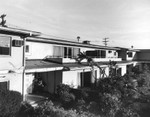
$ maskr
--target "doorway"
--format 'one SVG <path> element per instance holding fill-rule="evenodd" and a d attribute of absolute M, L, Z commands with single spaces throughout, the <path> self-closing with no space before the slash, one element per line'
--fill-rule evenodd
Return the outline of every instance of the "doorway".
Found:
<path fill-rule="evenodd" d="M 81 87 L 91 87 L 91 74 L 92 76 L 91 72 L 82 72 L 81 75 Z"/>

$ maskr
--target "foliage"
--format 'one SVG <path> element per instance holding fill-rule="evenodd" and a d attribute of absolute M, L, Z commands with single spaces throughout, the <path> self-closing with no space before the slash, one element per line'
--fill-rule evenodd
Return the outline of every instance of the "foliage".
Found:
<path fill-rule="evenodd" d="M 121 102 L 117 95 L 113 94 L 105 93 L 101 95 L 100 98 L 99 104 L 102 112 L 103 112 L 106 116 L 111 117 L 109 116 L 114 117 L 116 113 L 119 109 L 121 106 Z"/>
<path fill-rule="evenodd" d="M 81 112 L 79 113 L 75 110 L 70 109 L 68 110 L 64 110 L 64 108 L 56 106 L 55 107 L 52 101 L 47 101 L 42 104 L 34 108 L 31 108 L 31 105 L 26 103 L 26 101 L 23 105 L 23 107 L 21 112 L 23 112 L 23 113 L 19 115 L 22 117 L 99 117 L 101 116 L 97 116 L 88 112 Z M 26 111 L 27 109 L 31 111 Z M 25 113 L 28 112 L 30 113 Z"/>
<path fill-rule="evenodd" d="M 121 108 L 116 114 L 116 117 L 140 117 L 140 115 L 131 108 L 130 107 L 124 108 L 125 107 Z"/>
<path fill-rule="evenodd" d="M 69 94 L 70 90 L 71 90 L 69 85 L 64 84 L 61 84 L 57 85 L 57 92 L 58 96 L 62 96 L 61 95 L 65 93 L 63 92 L 68 92 Z"/>
<path fill-rule="evenodd" d="M 35 78 L 33 81 L 33 93 L 38 93 L 43 91 L 43 89 L 45 86 L 46 85 L 41 78 Z"/>
<path fill-rule="evenodd" d="M 4 90 L 0 90 L 0 116 L 5 117 L 11 117 L 16 115 L 19 110 L 21 101 L 22 101 L 22 97 L 20 93 L 15 91 Z"/>
<path fill-rule="evenodd" d="M 73 102 L 75 101 L 75 97 L 73 93 L 70 93 L 70 89 L 71 90 L 69 86 L 70 85 L 63 84 L 59 84 L 57 87 L 57 95 L 58 95 L 61 102 L 65 108 L 70 108 L 68 107 L 72 106 Z"/>
<path fill-rule="evenodd" d="M 26 102 L 22 102 L 21 105 L 20 109 L 19 110 L 18 117 L 21 117 L 19 116 L 24 117 L 29 117 L 33 115 L 34 115 L 34 109 L 29 103 L 25 101 Z"/>

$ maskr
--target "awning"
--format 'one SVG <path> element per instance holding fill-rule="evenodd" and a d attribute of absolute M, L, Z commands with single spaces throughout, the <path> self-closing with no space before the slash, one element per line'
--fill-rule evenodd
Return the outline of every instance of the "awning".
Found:
<path fill-rule="evenodd" d="M 49 61 L 43 60 L 39 60 L 35 59 L 37 60 L 27 60 L 26 63 L 25 71 L 26 73 L 41 72 L 56 71 L 60 70 L 65 71 L 76 70 L 91 69 L 91 68 L 87 63 L 87 62 L 79 64 L 80 63 L 66 63 L 62 64 L 56 63 Z M 106 62 L 97 62 L 95 63 L 101 67 L 107 67 L 109 66 L 109 62 L 108 61 Z M 133 61 L 121 61 L 116 63 L 118 64 L 116 65 L 125 65 L 130 64 L 135 62 Z M 93 67 L 96 68 L 96 66 Z"/>
<path fill-rule="evenodd" d="M 43 72 L 52 71 L 63 70 L 63 65 L 61 64 L 51 62 L 43 60 L 27 60 L 26 63 L 25 71 L 26 73 L 37 72 Z"/>

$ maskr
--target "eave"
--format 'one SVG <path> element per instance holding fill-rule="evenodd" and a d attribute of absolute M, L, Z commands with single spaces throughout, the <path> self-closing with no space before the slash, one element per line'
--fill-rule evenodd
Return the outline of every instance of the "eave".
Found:
<path fill-rule="evenodd" d="M 26 37 L 32 37 L 41 35 L 41 33 L 39 32 L 33 31 L 22 29 L 13 28 L 9 27 L 0 27 L 0 34 L 4 34 L 17 36 Z"/>
<path fill-rule="evenodd" d="M 62 40 L 50 38 L 36 37 L 31 37 L 27 38 L 27 41 L 36 42 L 46 43 L 55 44 L 68 46 L 83 47 L 89 48 L 100 49 L 115 50 L 121 50 L 118 48 L 110 47 L 97 45 L 91 44 L 85 44 L 77 42 L 72 41 Z"/>

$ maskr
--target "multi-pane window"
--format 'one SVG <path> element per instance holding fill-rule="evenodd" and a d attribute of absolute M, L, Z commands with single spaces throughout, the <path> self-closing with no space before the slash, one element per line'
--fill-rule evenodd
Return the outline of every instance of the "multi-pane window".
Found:
<path fill-rule="evenodd" d="M 11 38 L 10 37 L 0 36 L 0 55 L 11 55 Z"/>
<path fill-rule="evenodd" d="M 80 49 L 79 48 L 67 47 L 58 46 L 54 46 L 54 55 L 52 56 L 56 57 L 60 57 L 69 58 L 73 58 L 77 57 L 78 53 L 79 55 L 79 51 Z"/>
<path fill-rule="evenodd" d="M 92 50 L 90 51 L 86 51 L 86 56 L 88 56 L 94 58 L 106 58 L 106 51 L 104 50 Z"/>
<path fill-rule="evenodd" d="M 101 50 L 101 58 L 106 58 L 106 51 L 105 50 Z"/>
<path fill-rule="evenodd" d="M 70 47 L 64 47 L 64 58 L 72 58 L 72 48 Z"/>

